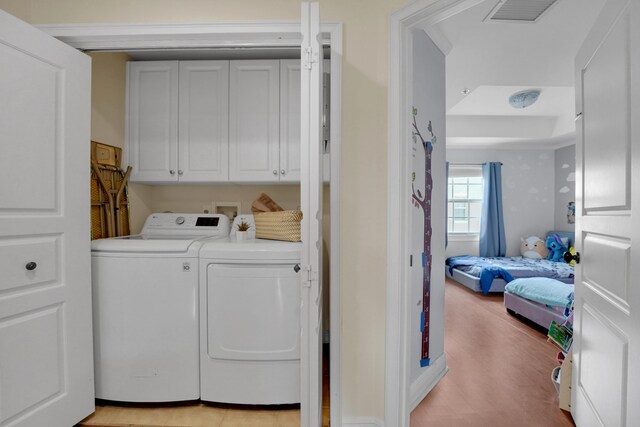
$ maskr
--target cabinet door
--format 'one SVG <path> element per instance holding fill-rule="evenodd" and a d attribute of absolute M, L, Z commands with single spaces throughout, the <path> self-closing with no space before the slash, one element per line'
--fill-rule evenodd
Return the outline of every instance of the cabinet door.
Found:
<path fill-rule="evenodd" d="M 151 62 L 128 62 L 128 88 L 127 143 L 128 162 L 133 169 L 130 181 L 145 182 L 169 182 L 177 180 L 178 120 L 178 61 L 155 61 Z"/>
<path fill-rule="evenodd" d="M 280 112 L 280 153 L 279 157 L 280 163 L 280 181 L 300 181 L 300 139 L 301 135 L 300 122 L 300 60 L 280 60 L 280 101 L 281 105 Z"/>
<path fill-rule="evenodd" d="M 278 181 L 280 173 L 279 162 L 279 60 L 244 60 L 242 61 L 230 61 L 230 126 L 229 130 L 230 150 L 229 178 L 233 181 L 255 182 Z"/>
<path fill-rule="evenodd" d="M 178 173 L 180 182 L 207 182 L 228 180 L 228 115 L 229 61 L 181 61 L 179 65 L 179 150 Z"/>

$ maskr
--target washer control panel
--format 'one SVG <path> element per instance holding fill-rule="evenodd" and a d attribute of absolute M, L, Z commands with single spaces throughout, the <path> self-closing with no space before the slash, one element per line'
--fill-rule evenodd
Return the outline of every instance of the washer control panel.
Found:
<path fill-rule="evenodd" d="M 146 220 L 141 234 L 176 234 L 194 236 L 200 235 L 209 236 L 224 236 L 229 234 L 230 228 L 230 222 L 227 216 L 222 214 L 199 214 L 177 213 L 153 213 Z"/>

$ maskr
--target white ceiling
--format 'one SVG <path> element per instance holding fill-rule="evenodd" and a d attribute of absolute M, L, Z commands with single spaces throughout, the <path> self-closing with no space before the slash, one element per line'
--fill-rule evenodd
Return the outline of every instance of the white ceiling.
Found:
<path fill-rule="evenodd" d="M 426 29 L 427 33 L 442 46 L 449 44 L 451 49 L 446 58 L 447 74 L 447 146 L 452 147 L 485 147 L 498 145 L 502 147 L 553 147 L 567 144 L 572 138 L 575 131 L 574 120 L 574 57 L 601 9 L 604 0 L 559 0 L 534 23 L 483 22 L 499 0 L 469 1 L 474 6 Z M 542 92 L 537 102 L 527 109 L 515 109 L 508 104 L 509 95 L 525 89 L 538 89 Z M 464 88 L 470 90 L 466 96 L 462 92 Z"/>

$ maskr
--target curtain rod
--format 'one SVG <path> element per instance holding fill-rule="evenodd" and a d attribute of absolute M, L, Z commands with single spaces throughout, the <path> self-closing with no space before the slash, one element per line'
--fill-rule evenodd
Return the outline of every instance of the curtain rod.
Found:
<path fill-rule="evenodd" d="M 455 162 L 449 161 L 450 165 L 469 166 L 481 166 L 487 164 L 487 162 L 479 163 L 473 163 Z M 503 163 L 501 162 L 497 162 L 501 165 L 503 165 Z"/>

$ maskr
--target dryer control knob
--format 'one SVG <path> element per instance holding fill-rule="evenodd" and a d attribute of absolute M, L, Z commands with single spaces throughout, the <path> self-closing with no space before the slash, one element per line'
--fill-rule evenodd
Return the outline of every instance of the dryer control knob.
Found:
<path fill-rule="evenodd" d="M 176 218 L 176 224 L 180 225 L 184 224 L 185 220 L 186 219 L 182 216 Z"/>

